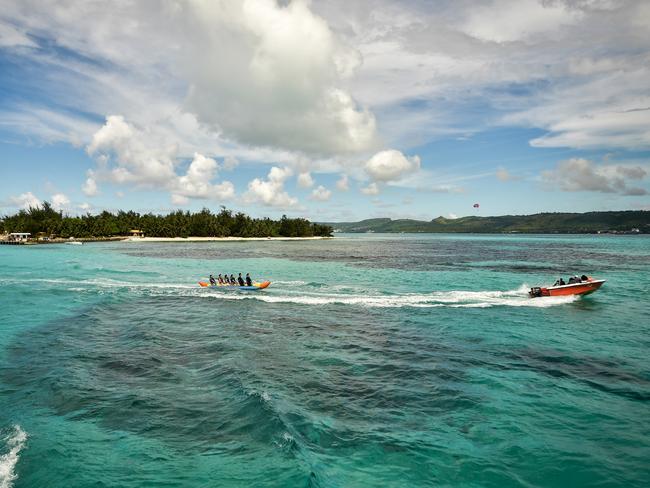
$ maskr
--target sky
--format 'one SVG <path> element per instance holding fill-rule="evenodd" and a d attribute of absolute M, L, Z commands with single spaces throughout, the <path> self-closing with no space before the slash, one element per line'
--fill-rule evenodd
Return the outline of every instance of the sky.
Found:
<path fill-rule="evenodd" d="M 375 217 L 431 219 L 438 217 L 650 209 L 650 2 L 642 0 L 311 0 L 124 0 L 117 2 L 58 0 L 0 0 L 0 216 L 46 201 L 69 215 L 122 209 L 159 213 L 225 206 L 257 217 L 302 216 L 318 221 L 351 221 Z"/>

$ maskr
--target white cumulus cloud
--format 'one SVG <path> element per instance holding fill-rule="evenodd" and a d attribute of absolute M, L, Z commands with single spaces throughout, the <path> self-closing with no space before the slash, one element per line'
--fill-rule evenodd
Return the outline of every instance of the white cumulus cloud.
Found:
<path fill-rule="evenodd" d="M 117 183 L 126 183 L 150 186 L 164 186 L 175 177 L 174 163 L 177 155 L 177 146 L 173 144 L 165 144 L 163 140 L 153 141 L 142 131 L 129 123 L 120 115 L 112 115 L 107 117 L 105 125 L 94 134 L 91 142 L 87 147 L 88 154 L 97 157 L 98 162 L 97 177 Z"/>
<path fill-rule="evenodd" d="M 349 179 L 347 174 L 342 174 L 338 181 L 336 182 L 336 186 L 339 191 L 348 191 L 349 189 Z"/>
<path fill-rule="evenodd" d="M 92 171 L 91 173 L 82 186 L 82 191 L 85 195 L 90 197 L 98 195 L 98 188 L 97 184 L 95 180 L 92 176 Z"/>
<path fill-rule="evenodd" d="M 146 131 L 128 123 L 122 116 L 116 115 L 107 117 L 105 125 L 96 132 L 86 151 L 97 160 L 97 170 L 91 170 L 90 175 L 83 187 L 84 193 L 90 195 L 97 192 L 96 180 L 101 180 L 150 188 L 167 190 L 171 193 L 173 204 L 184 205 L 191 199 L 211 199 L 219 201 L 232 199 L 235 194 L 234 185 L 227 180 L 217 184 L 212 183 L 218 174 L 219 166 L 215 160 L 195 152 L 185 174 L 177 174 L 177 166 L 179 162 L 176 144 L 153 138 Z"/>
<path fill-rule="evenodd" d="M 32 192 L 28 192 L 15 196 L 9 197 L 9 201 L 10 205 L 20 207 L 26 209 L 33 207 L 37 207 L 41 205 L 41 200 L 35 196 Z"/>
<path fill-rule="evenodd" d="M 371 183 L 365 187 L 361 188 L 361 192 L 366 195 L 378 195 L 380 192 L 379 186 L 377 185 L 378 184 L 373 182 Z"/>
<path fill-rule="evenodd" d="M 70 203 L 69 198 L 65 194 L 61 193 L 57 193 L 53 195 L 52 194 L 51 199 L 52 207 L 58 211 L 67 210 Z"/>
<path fill-rule="evenodd" d="M 180 206 L 184 206 L 188 204 L 190 199 L 182 195 L 176 194 L 172 194 L 171 197 L 171 201 L 173 205 Z"/>
<path fill-rule="evenodd" d="M 192 158 L 194 153 L 232 156 L 253 165 L 258 162 L 291 165 L 306 153 L 314 163 L 295 171 L 315 171 L 321 155 L 339 161 L 342 155 L 363 166 L 362 157 L 385 147 L 413 148 L 435 138 L 465 136 L 497 126 L 532 127 L 546 132 L 530 142 L 535 147 L 650 149 L 650 99 L 647 86 L 650 75 L 649 1 L 637 0 L 504 0 L 437 2 L 434 9 L 426 2 L 397 2 L 393 0 L 330 0 L 323 2 L 273 0 L 209 1 L 176 0 L 153 5 L 146 1 L 126 0 L 112 3 L 46 0 L 24 0 L 2 3 L 0 46 L 8 47 L 19 63 L 40 75 L 20 78 L 26 92 L 43 94 L 27 103 L 13 105 L 0 112 L 0 128 L 14 133 L 89 147 L 98 161 L 95 184 L 107 181 L 174 191 L 178 161 Z M 123 121 L 113 120 L 99 136 L 96 120 L 109 114 L 123 114 Z M 332 172 L 344 171 L 361 179 L 355 168 L 335 167 Z M 90 182 L 84 192 L 90 196 L 96 191 Z M 225 158 L 223 170 L 237 166 Z M 394 180 L 370 179 L 380 185 Z"/>
<path fill-rule="evenodd" d="M 329 200 L 332 194 L 331 190 L 329 190 L 320 184 L 318 187 L 313 190 L 311 194 L 310 199 L 317 201 L 325 201 Z"/>
<path fill-rule="evenodd" d="M 281 2 L 275 0 L 197 1 L 182 0 L 160 4 L 128 0 L 110 6 L 74 1 L 62 5 L 55 0 L 26 0 L 4 6 L 0 26 L 0 46 L 25 46 L 42 48 L 22 54 L 39 63 L 47 62 L 49 54 L 57 60 L 47 68 L 61 71 L 60 76 L 47 77 L 48 83 L 29 80 L 48 92 L 58 105 L 94 114 L 123 113 L 143 127 L 160 130 L 162 125 L 191 139 L 189 146 L 196 150 L 199 142 L 207 140 L 211 145 L 237 145 L 244 154 L 250 147 L 323 154 L 364 151 L 376 142 L 375 116 L 352 97 L 347 86 L 349 79 L 362 62 L 358 50 L 342 41 L 325 19 L 315 13 L 309 0 Z M 61 140 L 71 140 L 61 120 L 24 118 L 24 130 Z M 50 51 L 51 45 L 76 55 L 67 57 Z M 12 116 L 29 115 L 38 107 L 30 107 Z M 75 116 L 75 120 L 80 126 L 84 116 Z"/>
<path fill-rule="evenodd" d="M 297 180 L 298 185 L 302 188 L 309 188 L 313 186 L 314 185 L 314 181 L 310 173 L 308 172 L 303 172 L 298 175 Z"/>
<path fill-rule="evenodd" d="M 588 191 L 606 193 L 615 193 L 634 196 L 645 195 L 649 192 L 642 187 L 629 185 L 642 180 L 647 176 L 648 171 L 640 166 L 608 165 L 599 165 L 589 160 L 582 158 L 572 158 L 567 160 L 559 162 L 555 169 L 542 172 L 542 180 L 549 188 L 567 191 Z"/>
<path fill-rule="evenodd" d="M 284 189 L 284 183 L 293 173 L 291 169 L 287 167 L 281 168 L 273 166 L 269 172 L 266 180 L 256 178 L 249 182 L 247 191 L 244 196 L 245 200 L 250 203 L 260 203 L 266 206 L 284 208 L 294 207 L 299 202 L 295 197 L 291 197 Z"/>
<path fill-rule="evenodd" d="M 409 174 L 416 172 L 420 167 L 420 158 L 417 156 L 407 157 L 399 151 L 395 150 L 385 150 L 377 153 L 365 163 L 364 169 L 368 175 L 376 181 L 381 182 L 396 181 Z"/>
<path fill-rule="evenodd" d="M 175 178 L 171 186 L 173 192 L 172 196 L 179 201 L 178 197 L 195 198 L 226 200 L 233 198 L 235 193 L 233 184 L 227 181 L 218 185 L 214 185 L 210 183 L 216 176 L 218 168 L 218 164 L 214 159 L 206 157 L 196 152 L 192 161 L 185 175 Z"/>
<path fill-rule="evenodd" d="M 237 167 L 240 163 L 238 159 L 232 155 L 228 155 L 230 156 L 225 157 L 222 165 L 224 170 L 231 171 Z"/>
<path fill-rule="evenodd" d="M 357 52 L 341 43 L 333 33 L 324 19 L 314 14 L 305 0 L 295 0 L 283 6 L 274 0 L 245 0 L 241 2 L 209 2 L 188 4 L 188 16 L 196 30 L 184 47 L 189 50 L 183 61 L 190 84 L 188 107 L 201 121 L 230 138 L 247 144 L 323 154 L 365 150 L 373 143 L 375 136 L 375 118 L 370 112 L 359 106 L 343 86 L 343 81 L 359 62 Z"/>

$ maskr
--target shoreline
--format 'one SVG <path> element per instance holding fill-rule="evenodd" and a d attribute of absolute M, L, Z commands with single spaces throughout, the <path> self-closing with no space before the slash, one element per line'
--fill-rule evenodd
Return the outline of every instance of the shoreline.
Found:
<path fill-rule="evenodd" d="M 173 242 L 179 243 L 188 242 L 229 242 L 252 241 L 295 241 L 316 240 L 333 239 L 333 237 L 314 236 L 312 237 L 189 237 L 185 238 L 181 237 L 128 237 L 121 240 L 124 242 Z"/>
<path fill-rule="evenodd" d="M 81 243 L 104 242 L 139 242 L 158 243 L 171 242 L 175 243 L 192 242 L 235 242 L 258 241 L 298 241 L 315 240 L 332 239 L 335 237 L 312 236 L 314 237 L 195 237 L 189 237 L 185 238 L 181 237 L 141 237 L 119 236 L 105 237 L 82 238 L 66 239 L 60 238 L 48 240 L 35 240 L 12 242 L 4 240 L 0 240 L 0 244 L 9 245 L 45 245 L 68 244 L 74 242 Z"/>

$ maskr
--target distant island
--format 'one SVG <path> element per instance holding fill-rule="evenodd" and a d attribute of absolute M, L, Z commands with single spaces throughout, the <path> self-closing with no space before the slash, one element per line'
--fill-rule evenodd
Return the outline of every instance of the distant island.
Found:
<path fill-rule="evenodd" d="M 289 218 L 285 216 L 278 220 L 267 218 L 252 218 L 241 212 L 235 213 L 223 207 L 216 214 L 206 208 L 196 213 L 181 210 L 164 215 L 142 214 L 132 211 L 119 211 L 115 213 L 104 211 L 96 215 L 88 213 L 80 216 L 70 216 L 54 209 L 47 201 L 41 205 L 21 210 L 13 215 L 0 217 L 0 234 L 20 233 L 29 234 L 30 238 L 44 240 L 76 238 L 87 239 L 126 236 L 142 236 L 163 238 L 214 237 L 262 238 L 273 237 L 301 238 L 310 237 L 330 237 L 333 231 L 331 226 L 311 222 L 303 218 Z"/>
<path fill-rule="evenodd" d="M 645 234 L 650 233 L 650 211 L 608 211 L 606 212 L 569 213 L 542 213 L 530 215 L 514 215 L 482 217 L 478 216 L 471 216 L 453 219 L 439 217 L 429 221 L 406 219 L 375 218 L 354 222 L 330 222 L 321 224 L 333 228 L 335 232 L 360 233 L 368 232 L 387 233 L 519 233 L 537 234 L 606 233 Z"/>
<path fill-rule="evenodd" d="M 54 209 L 47 201 L 39 206 L 21 210 L 14 214 L 0 217 L 0 234 L 20 233 L 29 234 L 29 240 L 47 241 L 74 238 L 92 240 L 119 238 L 129 236 L 156 238 L 306 238 L 328 237 L 337 232 L 352 233 L 515 233 L 538 234 L 606 233 L 619 234 L 650 234 L 650 211 L 620 211 L 573 213 L 542 213 L 530 215 L 482 216 L 471 216 L 453 219 L 439 217 L 429 221 L 406 219 L 374 218 L 355 222 L 327 222 L 315 223 L 303 218 L 289 218 L 285 216 L 277 220 L 266 218 L 253 218 L 241 212 L 236 213 L 223 207 L 217 214 L 206 208 L 198 212 L 178 211 L 163 215 L 149 213 L 143 214 L 132 211 L 104 212 L 94 215 L 89 213 L 79 216 L 70 216 Z"/>

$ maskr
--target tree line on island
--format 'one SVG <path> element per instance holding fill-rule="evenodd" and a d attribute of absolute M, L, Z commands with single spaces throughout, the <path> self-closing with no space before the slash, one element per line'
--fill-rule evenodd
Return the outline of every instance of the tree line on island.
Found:
<path fill-rule="evenodd" d="M 550 233 L 650 233 L 650 211 L 604 211 L 602 212 L 572 213 L 543 213 L 528 215 L 480 216 L 470 216 L 451 219 L 451 218 L 438 217 L 430 221 L 408 219 L 375 218 L 354 222 L 323 223 L 334 227 L 334 232 L 361 233 L 365 232 L 388 233 Z"/>
<path fill-rule="evenodd" d="M 119 211 L 115 213 L 104 211 L 96 215 L 88 213 L 80 216 L 70 216 L 54 209 L 47 201 L 41 205 L 20 210 L 16 214 L 2 217 L 0 221 L 0 231 L 5 232 L 29 232 L 34 236 L 40 233 L 64 238 L 75 237 L 79 238 L 125 236 L 135 229 L 142 231 L 145 236 L 157 237 L 299 237 L 330 236 L 333 230 L 331 226 L 313 223 L 303 218 L 289 218 L 284 214 L 280 220 L 273 220 L 269 218 L 253 218 L 241 212 L 236 213 L 224 207 L 216 214 L 206 208 L 194 213 L 179 210 L 166 215 L 142 214 L 132 211 Z"/>

